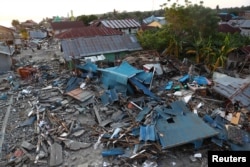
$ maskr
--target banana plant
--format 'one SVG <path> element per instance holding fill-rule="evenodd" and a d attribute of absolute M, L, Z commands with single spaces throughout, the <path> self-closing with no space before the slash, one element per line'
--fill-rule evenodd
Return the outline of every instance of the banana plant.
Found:
<path fill-rule="evenodd" d="M 186 54 L 190 54 L 195 55 L 195 57 L 196 63 L 200 63 L 202 62 L 206 64 L 209 64 L 210 62 L 211 56 L 215 55 L 214 54 L 212 46 L 211 38 L 208 38 L 208 40 L 202 38 L 200 34 L 198 38 L 199 39 L 194 40 L 194 41 L 192 46 L 186 49 Z"/>
<path fill-rule="evenodd" d="M 233 47 L 233 41 L 231 39 L 229 34 L 228 34 L 225 36 L 224 43 L 216 52 L 216 56 L 217 58 L 214 65 L 213 66 L 213 70 L 215 70 L 219 67 L 224 67 L 225 65 L 225 63 L 227 59 L 228 54 L 233 51 L 237 49 L 237 47 Z"/>

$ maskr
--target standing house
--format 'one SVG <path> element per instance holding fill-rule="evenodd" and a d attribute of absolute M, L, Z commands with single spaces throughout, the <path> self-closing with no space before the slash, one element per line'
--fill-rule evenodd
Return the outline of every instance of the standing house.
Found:
<path fill-rule="evenodd" d="M 249 37 L 250 37 L 250 20 L 244 20 L 244 22 L 242 22 L 241 26 L 240 24 L 241 34 Z"/>
<path fill-rule="evenodd" d="M 91 26 L 102 27 L 106 27 L 115 29 L 120 31 L 124 33 L 125 34 L 136 34 L 139 29 L 141 26 L 141 24 L 137 21 L 133 19 L 123 19 L 119 20 L 98 20 L 91 23 Z"/>
<path fill-rule="evenodd" d="M 9 46 L 4 43 L 0 43 L 0 73 L 3 73 L 11 70 L 12 62 L 11 56 L 14 54 L 14 48 L 13 48 Z"/>
<path fill-rule="evenodd" d="M 142 50 L 142 49 L 135 36 L 136 35 L 123 34 L 125 35 L 100 36 L 97 36 L 85 38 L 82 37 L 69 40 L 63 40 L 61 41 L 61 45 L 64 57 L 65 60 L 69 62 L 70 61 L 76 59 L 91 59 L 92 61 L 99 60 L 105 58 L 105 61 L 110 62 L 112 62 L 125 56 L 125 55 L 134 51 Z"/>
<path fill-rule="evenodd" d="M 14 42 L 15 37 L 14 36 L 14 30 L 0 25 L 0 42 L 1 42 L 9 44 L 13 44 Z"/>
<path fill-rule="evenodd" d="M 226 68 L 231 70 L 234 69 L 238 69 L 238 72 L 242 72 L 242 70 L 247 69 L 249 70 L 250 68 L 250 45 L 243 47 L 238 49 L 234 51 L 229 53 L 228 56 L 227 60 L 227 64 Z"/>
<path fill-rule="evenodd" d="M 164 25 L 166 25 L 166 22 L 165 17 L 157 17 L 153 15 L 147 18 L 143 19 L 143 24 L 151 27 L 155 27 L 160 28 Z"/>
<path fill-rule="evenodd" d="M 89 27 L 73 28 L 72 28 L 66 31 L 55 35 L 54 38 L 61 40 L 66 39 L 72 39 L 81 37 L 88 38 L 86 37 L 103 36 L 117 35 L 121 35 L 123 34 L 122 32 L 111 28 L 103 27 L 91 27 L 87 26 Z"/>

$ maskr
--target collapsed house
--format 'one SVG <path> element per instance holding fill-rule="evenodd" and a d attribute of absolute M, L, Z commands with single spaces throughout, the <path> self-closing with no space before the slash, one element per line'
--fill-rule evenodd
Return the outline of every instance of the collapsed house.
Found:
<path fill-rule="evenodd" d="M 12 98 L 15 102 L 13 111 L 9 109 L 11 120 L 11 130 L 6 129 L 5 136 L 9 143 L 2 143 L 2 152 L 6 157 L 4 166 L 13 165 L 29 164 L 34 165 L 60 166 L 70 164 L 103 164 L 103 162 L 110 164 L 124 165 L 124 163 L 141 165 L 147 159 L 158 163 L 161 156 L 170 155 L 172 150 L 180 148 L 181 152 L 185 152 L 183 148 L 192 146 L 189 154 L 203 150 L 202 156 L 206 156 L 206 149 L 216 148 L 223 149 L 225 145 L 230 145 L 229 150 L 249 150 L 249 129 L 247 113 L 249 113 L 248 80 L 230 77 L 215 73 L 215 77 L 211 79 L 201 76 L 179 75 L 182 67 L 176 65 L 178 60 L 169 60 L 163 65 L 157 57 L 145 59 L 137 64 L 130 56 L 112 67 L 100 67 L 95 61 L 87 60 L 76 66 L 78 73 L 74 73 L 70 70 L 59 68 L 59 62 L 48 59 L 41 63 L 33 64 L 25 69 L 30 71 L 27 77 L 18 76 L 5 79 L 0 89 L 7 92 L 0 95 L 1 107 L 10 106 Z M 235 118 L 232 112 L 226 116 L 224 106 L 225 98 L 231 99 L 232 103 L 241 99 L 240 107 L 245 110 L 238 111 Z M 95 163 L 89 161 L 89 153 L 95 153 Z M 219 96 L 210 96 L 209 91 L 219 94 L 224 98 L 211 99 Z M 198 89 L 191 89 L 185 84 L 195 85 Z M 11 136 L 24 136 L 19 138 L 12 139 Z M 173 68 L 177 72 L 169 75 Z M 191 163 L 196 163 L 192 156 Z M 12 94 L 7 94 L 10 89 Z"/>

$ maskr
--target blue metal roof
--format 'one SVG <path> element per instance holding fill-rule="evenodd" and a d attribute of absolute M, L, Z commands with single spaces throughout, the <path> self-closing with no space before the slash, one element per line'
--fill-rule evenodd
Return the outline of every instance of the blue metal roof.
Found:
<path fill-rule="evenodd" d="M 136 120 L 137 122 L 141 122 L 144 118 L 146 114 L 147 115 L 152 109 L 148 107 L 144 107 L 142 111 L 137 115 Z"/>
<path fill-rule="evenodd" d="M 137 74 L 138 73 L 142 71 L 143 70 L 138 70 L 125 61 L 119 66 L 115 67 L 114 67 L 103 69 L 97 69 L 103 73 L 102 79 L 103 77 L 107 77 L 110 80 L 114 81 L 115 83 L 119 83 L 125 85 L 127 85 L 128 78 L 130 78 Z"/>
<path fill-rule="evenodd" d="M 109 104 L 114 104 L 112 103 L 118 100 L 118 96 L 116 91 L 115 89 L 111 89 L 109 90 L 105 90 L 103 94 L 101 96 L 101 100 L 104 106 L 107 106 Z"/>
<path fill-rule="evenodd" d="M 140 140 L 143 141 L 155 141 L 156 139 L 155 125 L 147 125 L 145 126 L 140 126 Z"/>
<path fill-rule="evenodd" d="M 156 100 L 160 100 L 161 99 L 153 94 L 155 93 L 153 93 L 144 85 L 140 82 L 134 77 L 130 78 L 129 77 L 129 81 L 134 85 L 140 90 L 142 90 L 145 95 L 147 95 Z"/>
<path fill-rule="evenodd" d="M 159 116 L 156 121 L 156 131 L 158 132 L 158 136 L 163 149 L 172 147 L 188 143 L 194 142 L 194 141 L 214 136 L 218 134 L 219 133 L 207 124 L 199 117 L 195 114 L 189 111 L 189 112 L 186 111 L 186 107 L 184 102 L 182 101 L 177 101 L 171 106 L 175 106 L 173 110 L 177 110 L 178 111 L 176 112 L 185 111 L 185 114 L 174 116 L 171 121 L 166 120 L 166 119 Z"/>

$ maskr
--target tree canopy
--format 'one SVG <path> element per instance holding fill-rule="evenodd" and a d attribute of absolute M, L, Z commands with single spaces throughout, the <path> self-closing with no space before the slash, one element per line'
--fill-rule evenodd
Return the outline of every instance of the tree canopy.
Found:
<path fill-rule="evenodd" d="M 211 9 L 212 8 L 207 8 L 201 5 L 197 5 L 187 4 L 187 6 L 178 6 L 174 4 L 169 8 L 165 8 L 165 17 L 168 23 L 172 30 L 174 30 L 175 34 L 189 36 L 195 38 L 201 35 L 203 37 L 207 37 L 214 34 L 217 30 L 219 18 L 217 15 L 216 11 Z"/>
<path fill-rule="evenodd" d="M 77 16 L 76 20 L 79 21 L 81 21 L 85 24 L 83 25 L 87 25 L 85 26 L 89 25 L 90 22 L 99 18 L 95 15 L 79 15 L 81 16 Z"/>
<path fill-rule="evenodd" d="M 165 7 L 165 17 L 167 25 L 160 29 L 152 31 L 153 30 L 148 31 L 138 34 L 138 39 L 144 49 L 156 49 L 164 55 L 169 55 L 179 57 L 187 57 L 192 58 L 198 63 L 203 63 L 210 64 L 214 69 L 220 66 L 223 66 L 225 60 L 228 53 L 236 49 L 244 46 L 250 43 L 250 37 L 243 36 L 239 33 L 229 34 L 231 33 L 224 33 L 218 32 L 218 24 L 220 20 L 216 9 L 207 8 L 202 5 L 204 3 L 200 3 L 200 5 L 195 4 L 191 4 L 187 1 L 186 6 L 180 6 L 175 3 L 170 7 Z"/>

